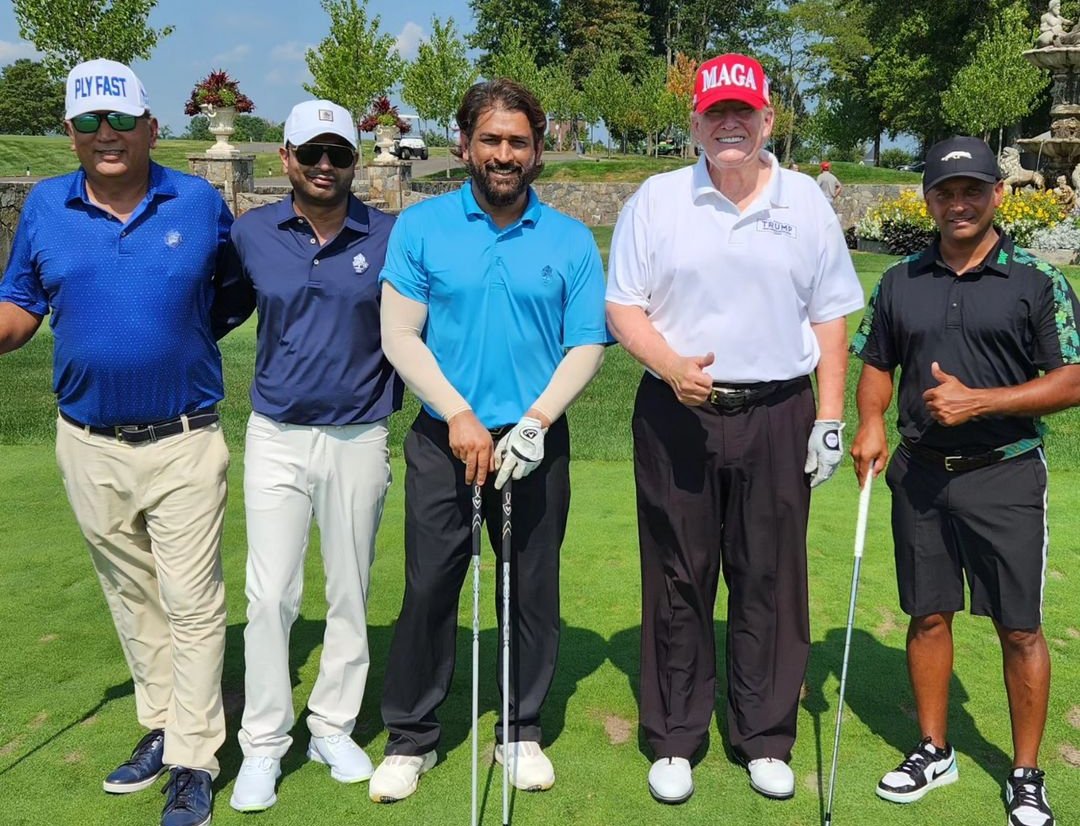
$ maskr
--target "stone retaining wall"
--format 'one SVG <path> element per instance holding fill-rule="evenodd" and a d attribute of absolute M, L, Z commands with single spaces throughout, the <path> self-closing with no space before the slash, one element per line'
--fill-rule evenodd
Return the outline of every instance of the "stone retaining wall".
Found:
<path fill-rule="evenodd" d="M 865 214 L 871 206 L 883 200 L 895 199 L 904 191 L 914 191 L 921 194 L 921 185 L 910 184 L 877 185 L 873 184 L 844 184 L 842 191 L 834 205 L 843 228 L 846 229 L 855 225 Z"/>

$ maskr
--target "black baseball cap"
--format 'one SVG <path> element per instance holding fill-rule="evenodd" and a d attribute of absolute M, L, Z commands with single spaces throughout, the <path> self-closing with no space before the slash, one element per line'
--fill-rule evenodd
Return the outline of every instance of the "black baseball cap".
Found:
<path fill-rule="evenodd" d="M 928 192 L 935 186 L 948 179 L 956 177 L 968 177 L 987 182 L 994 183 L 1002 179 L 996 157 L 987 143 L 979 138 L 964 136 L 956 136 L 941 141 L 933 145 L 926 154 L 923 175 L 923 192 Z"/>

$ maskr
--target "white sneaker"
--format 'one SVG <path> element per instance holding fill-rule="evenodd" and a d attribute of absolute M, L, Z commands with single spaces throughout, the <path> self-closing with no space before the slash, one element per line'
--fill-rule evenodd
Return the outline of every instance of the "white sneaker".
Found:
<path fill-rule="evenodd" d="M 652 765 L 648 775 L 649 791 L 654 798 L 662 803 L 681 804 L 690 798 L 694 791 L 691 766 L 687 758 L 675 757 L 657 759 Z"/>
<path fill-rule="evenodd" d="M 551 788 L 555 781 L 555 775 L 552 763 L 541 749 L 539 743 L 531 741 L 509 742 L 507 749 L 509 760 L 509 774 L 511 782 L 516 788 L 525 791 L 543 791 Z M 495 750 L 495 761 L 501 765 L 504 761 L 504 746 L 498 743 Z"/>
<path fill-rule="evenodd" d="M 264 756 L 244 757 L 229 803 L 233 809 L 242 812 L 254 812 L 263 811 L 276 804 L 275 784 L 281 774 L 280 759 Z"/>
<path fill-rule="evenodd" d="M 794 794 L 794 775 L 789 765 L 784 761 L 773 758 L 762 758 L 749 761 L 747 765 L 750 777 L 750 785 L 754 790 L 767 797 L 778 799 L 784 799 L 791 798 Z"/>
<path fill-rule="evenodd" d="M 421 756 L 399 755 L 390 755 L 386 757 L 372 776 L 369 785 L 369 795 L 371 800 L 377 803 L 392 803 L 410 796 L 416 791 L 420 776 L 434 767 L 437 761 L 437 753 L 433 750 Z"/>
<path fill-rule="evenodd" d="M 374 769 L 372 762 L 363 750 L 347 734 L 338 734 L 325 737 L 311 737 L 307 755 L 312 761 L 331 766 L 331 778 L 343 783 L 353 783 L 365 781 L 372 777 Z"/>
<path fill-rule="evenodd" d="M 877 795 L 883 799 L 898 803 L 910 803 L 919 800 L 934 788 L 956 782 L 958 778 L 955 750 L 947 743 L 942 750 L 934 746 L 930 737 L 925 737 L 905 758 L 897 768 L 883 776 L 876 789 Z"/>

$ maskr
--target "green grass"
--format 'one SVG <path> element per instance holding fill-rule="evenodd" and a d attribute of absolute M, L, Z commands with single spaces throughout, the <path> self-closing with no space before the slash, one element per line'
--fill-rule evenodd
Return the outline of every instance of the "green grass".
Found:
<path fill-rule="evenodd" d="M 24 176 L 28 168 L 31 174 L 37 176 L 49 176 L 67 173 L 78 169 L 78 162 L 67 137 L 0 136 L 0 177 Z M 152 153 L 152 157 L 158 164 L 188 172 L 187 156 L 191 154 L 201 154 L 211 146 L 211 142 L 179 140 L 160 140 Z M 256 153 L 255 169 L 257 177 L 276 176 L 281 175 L 281 164 L 276 153 Z M 243 152 L 243 144 L 237 147 Z"/>
<path fill-rule="evenodd" d="M 744 772 L 725 757 L 722 732 L 713 725 L 711 745 L 695 771 L 696 795 L 682 808 L 652 803 L 644 785 L 648 764 L 637 733 L 636 699 L 640 598 L 632 471 L 629 461 L 629 405 L 640 371 L 621 350 L 611 348 L 603 371 L 574 409 L 573 505 L 562 555 L 563 650 L 542 723 L 559 780 L 547 794 L 514 796 L 514 824 L 747 824 L 801 826 L 820 824 L 832 745 L 858 490 L 849 467 L 815 493 L 809 535 L 812 649 L 793 765 L 799 792 L 790 803 L 769 802 L 749 791 Z M 127 755 L 138 736 L 131 685 L 98 584 L 67 505 L 53 459 L 48 335 L 40 335 L 25 349 L 0 359 L 0 488 L 6 495 L 0 518 L 6 561 L 0 572 L 0 635 L 6 649 L 0 665 L 0 819 L 5 826 L 77 823 L 143 826 L 157 819 L 163 799 L 152 791 L 112 798 L 100 792 L 100 779 Z M 1011 748 L 995 633 L 985 618 L 957 617 L 950 735 L 959 752 L 961 782 L 909 808 L 886 804 L 872 794 L 875 782 L 917 738 L 904 665 L 904 620 L 897 607 L 889 537 L 887 488 L 875 485 L 851 658 L 835 823 L 883 826 L 1001 823 L 1000 787 Z M 469 817 L 469 591 L 460 605 L 458 662 L 452 693 L 439 713 L 446 726 L 439 767 L 423 779 L 417 796 L 389 808 L 367 802 L 364 785 L 345 787 L 330 780 L 325 768 L 304 761 L 305 727 L 299 722 L 275 809 L 254 819 L 235 814 L 226 803 L 241 757 L 236 740 L 243 700 L 244 522 L 242 499 L 242 431 L 253 350 L 253 328 L 247 326 L 224 341 L 229 398 L 225 406 L 226 433 L 233 455 L 223 556 L 229 611 L 224 687 L 228 725 L 214 823 L 304 826 L 314 823 L 457 824 Z M 1073 792 L 1080 775 L 1080 624 L 1075 609 L 1080 571 L 1080 529 L 1071 515 L 1080 509 L 1080 461 L 1062 446 L 1080 443 L 1072 413 L 1052 417 L 1050 501 L 1052 545 L 1044 621 L 1056 669 L 1042 760 L 1060 824 L 1080 823 L 1080 800 Z M 355 737 L 376 758 L 386 741 L 378 709 L 388 646 L 402 591 L 403 466 L 394 458 L 394 479 L 379 536 L 369 602 L 372 667 Z M 317 531 L 307 559 L 304 601 L 291 641 L 295 701 L 300 712 L 317 673 L 325 610 Z M 493 675 L 497 637 L 493 621 L 494 563 L 485 555 L 480 748 L 489 755 L 497 703 Z M 486 796 L 483 824 L 499 823 L 500 777 L 484 761 L 482 783 Z M 893 258 L 856 254 L 861 279 L 868 288 Z M 392 442 L 396 453 L 412 413 L 394 416 Z M 722 638 L 726 599 L 721 588 L 715 627 Z M 604 246 L 611 230 L 596 233 Z"/>

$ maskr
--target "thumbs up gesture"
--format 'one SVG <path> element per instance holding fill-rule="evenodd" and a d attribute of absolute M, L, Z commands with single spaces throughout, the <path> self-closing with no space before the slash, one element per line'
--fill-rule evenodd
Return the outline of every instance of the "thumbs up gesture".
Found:
<path fill-rule="evenodd" d="M 937 385 L 925 391 L 923 395 L 924 402 L 932 417 L 939 423 L 946 426 L 955 426 L 971 420 L 980 414 L 979 391 L 968 387 L 955 377 L 942 369 L 936 360 L 931 366 L 931 374 Z"/>

